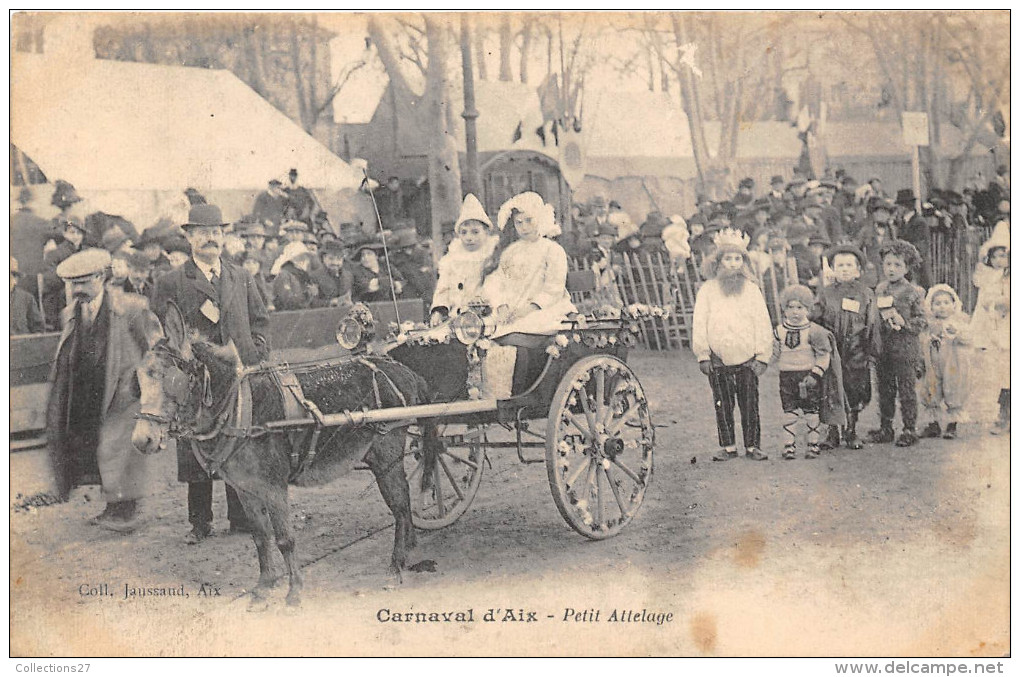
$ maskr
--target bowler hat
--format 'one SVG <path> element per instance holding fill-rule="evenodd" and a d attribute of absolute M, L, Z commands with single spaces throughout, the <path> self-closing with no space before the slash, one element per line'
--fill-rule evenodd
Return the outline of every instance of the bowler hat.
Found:
<path fill-rule="evenodd" d="M 260 223 L 254 222 L 256 223 L 245 223 L 237 224 L 235 231 L 241 238 L 258 237 L 266 237 L 266 227 Z"/>
<path fill-rule="evenodd" d="M 810 236 L 808 243 L 809 246 L 821 245 L 827 247 L 831 245 L 831 242 L 827 236 L 819 233 L 815 233 Z"/>
<path fill-rule="evenodd" d="M 168 254 L 174 252 L 181 252 L 190 255 L 191 251 L 190 243 L 183 237 L 179 236 L 174 236 L 165 241 L 164 249 Z"/>
<path fill-rule="evenodd" d="M 189 211 L 188 220 L 183 226 L 184 228 L 199 227 L 223 227 L 228 225 L 224 220 L 221 211 L 219 207 L 214 204 L 194 204 Z"/>
<path fill-rule="evenodd" d="M 104 271 L 110 266 L 111 260 L 110 254 L 105 249 L 89 248 L 72 255 L 59 264 L 56 269 L 57 276 L 66 281 L 71 281 L 91 276 Z"/>
<path fill-rule="evenodd" d="M 880 209 L 892 212 L 893 204 L 888 200 L 878 196 L 874 196 L 868 201 L 867 209 L 869 214 Z"/>
<path fill-rule="evenodd" d="M 177 227 L 173 225 L 172 221 L 166 217 L 162 217 L 152 226 L 144 230 L 135 244 L 136 248 L 142 248 L 149 244 L 155 243 L 162 244 L 167 239 L 174 236 L 178 233 Z"/>
<path fill-rule="evenodd" d="M 308 225 L 303 222 L 294 220 L 288 220 L 283 223 L 281 227 L 281 231 L 308 231 Z"/>
<path fill-rule="evenodd" d="M 784 184 L 785 182 L 784 178 L 780 175 L 773 175 L 771 178 L 770 185 Z"/>
<path fill-rule="evenodd" d="M 896 205 L 909 207 L 915 205 L 915 197 L 912 189 L 907 188 L 898 190 L 895 202 Z"/>
<path fill-rule="evenodd" d="M 151 263 L 144 253 L 137 250 L 130 250 L 128 253 L 126 258 L 129 268 L 136 270 L 149 270 Z"/>
<path fill-rule="evenodd" d="M 323 242 L 321 248 L 323 255 L 328 254 L 333 254 L 342 256 L 346 254 L 346 248 L 343 242 L 337 239 L 334 239 Z"/>
<path fill-rule="evenodd" d="M 110 252 L 115 251 L 130 239 L 119 226 L 112 226 L 103 233 L 102 240 L 103 248 Z"/>
<path fill-rule="evenodd" d="M 62 209 L 78 202 L 82 201 L 82 198 L 78 195 L 74 186 L 66 181 L 60 180 L 55 181 L 55 189 L 51 199 L 51 204 L 59 209 Z"/>
<path fill-rule="evenodd" d="M 396 230 L 391 237 L 389 244 L 394 247 L 407 247 L 415 245 L 418 243 L 417 232 L 412 228 L 401 228 L 403 229 Z"/>

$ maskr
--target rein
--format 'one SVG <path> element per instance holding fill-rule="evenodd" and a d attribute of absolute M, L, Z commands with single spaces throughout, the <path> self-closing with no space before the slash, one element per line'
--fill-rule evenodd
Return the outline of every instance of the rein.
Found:
<path fill-rule="evenodd" d="M 134 418 L 167 427 L 167 434 L 179 440 L 189 442 L 193 454 L 206 472 L 213 476 L 232 455 L 243 441 L 258 438 L 274 432 L 267 427 L 252 424 L 253 404 L 251 376 L 269 375 L 281 393 L 288 393 L 317 422 L 306 438 L 307 446 L 302 454 L 295 449 L 291 454 L 292 479 L 307 469 L 315 458 L 315 451 L 320 434 L 324 429 L 323 416 L 314 403 L 305 398 L 298 383 L 293 377 L 282 378 L 292 373 L 286 364 L 262 364 L 243 368 L 227 390 L 217 401 L 213 402 L 208 368 L 196 360 L 187 361 L 168 346 L 158 344 L 152 349 L 168 359 L 188 378 L 188 395 L 192 394 L 201 381 L 201 397 L 193 418 L 197 420 L 207 413 L 212 415 L 212 426 L 200 432 L 180 421 L 180 409 L 171 417 L 141 410 Z M 372 388 L 362 406 L 374 404 L 374 409 L 382 408 L 383 400 L 380 379 L 404 407 L 408 401 L 392 378 L 370 359 L 357 358 L 353 361 L 366 367 L 371 375 Z M 217 441 L 211 453 L 206 452 L 200 443 L 213 440 Z M 389 426 L 378 424 L 378 432 L 384 433 Z"/>

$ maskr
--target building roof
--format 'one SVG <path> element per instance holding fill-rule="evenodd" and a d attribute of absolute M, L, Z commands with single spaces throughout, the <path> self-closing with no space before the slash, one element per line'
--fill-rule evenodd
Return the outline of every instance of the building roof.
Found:
<path fill-rule="evenodd" d="M 181 190 L 188 185 L 201 190 L 262 189 L 268 181 L 297 166 L 302 184 L 312 188 L 357 188 L 361 175 L 228 71 L 97 60 L 70 63 L 18 52 L 12 52 L 12 141 L 49 176 L 68 180 L 81 190 Z"/>

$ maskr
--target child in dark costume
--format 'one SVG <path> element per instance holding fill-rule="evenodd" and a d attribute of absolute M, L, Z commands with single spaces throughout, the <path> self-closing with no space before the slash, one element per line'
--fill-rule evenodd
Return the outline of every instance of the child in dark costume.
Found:
<path fill-rule="evenodd" d="M 917 444 L 918 438 L 915 429 L 918 411 L 917 382 L 925 372 L 918 335 L 928 327 L 923 305 L 924 291 L 906 279 L 905 275 L 920 263 L 920 255 L 912 244 L 903 240 L 893 240 L 880 249 L 883 279 L 876 288 L 877 307 L 880 318 L 882 350 L 877 363 L 881 425 L 879 429 L 870 431 L 868 441 L 876 443 L 889 443 L 895 440 L 897 446 L 905 447 Z M 892 423 L 899 397 L 903 429 L 899 438 L 895 438 Z"/>
<path fill-rule="evenodd" d="M 871 366 L 879 359 L 881 346 L 878 315 L 874 292 L 859 280 L 866 262 L 863 253 L 852 244 L 838 244 L 825 253 L 834 277 L 834 283 L 819 290 L 817 303 L 814 310 L 813 319 L 834 334 L 839 353 L 842 359 L 843 383 L 849 407 L 847 424 L 843 431 L 843 440 L 849 449 L 859 449 L 863 447 L 856 430 L 858 416 L 871 401 Z M 830 425 L 827 438 L 819 445 L 824 449 L 839 447 L 840 429 Z"/>
<path fill-rule="evenodd" d="M 788 434 L 782 457 L 787 460 L 796 458 L 796 424 L 803 419 L 807 429 L 807 450 L 804 458 L 813 459 L 819 456 L 819 416 L 822 398 L 822 383 L 825 373 L 830 367 L 832 348 L 827 330 L 807 319 L 814 304 L 814 296 L 809 287 L 802 285 L 792 285 L 785 288 L 780 295 L 780 302 L 784 317 L 782 323 L 776 327 L 774 353 L 778 358 L 780 394 L 783 411 L 783 429 Z"/>

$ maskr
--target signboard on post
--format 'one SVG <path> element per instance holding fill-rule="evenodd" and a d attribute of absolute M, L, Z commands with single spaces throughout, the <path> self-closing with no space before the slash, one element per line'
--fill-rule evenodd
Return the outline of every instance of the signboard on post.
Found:
<path fill-rule="evenodd" d="M 928 115 L 923 112 L 903 112 L 902 121 L 903 136 L 905 144 L 912 147 L 912 164 L 913 186 L 915 198 L 915 210 L 921 212 L 921 191 L 919 146 L 929 146 L 929 138 Z"/>
<path fill-rule="evenodd" d="M 929 134 L 928 117 L 926 113 L 920 112 L 904 112 L 902 115 L 902 124 L 904 143 L 909 146 L 929 146 Z"/>

